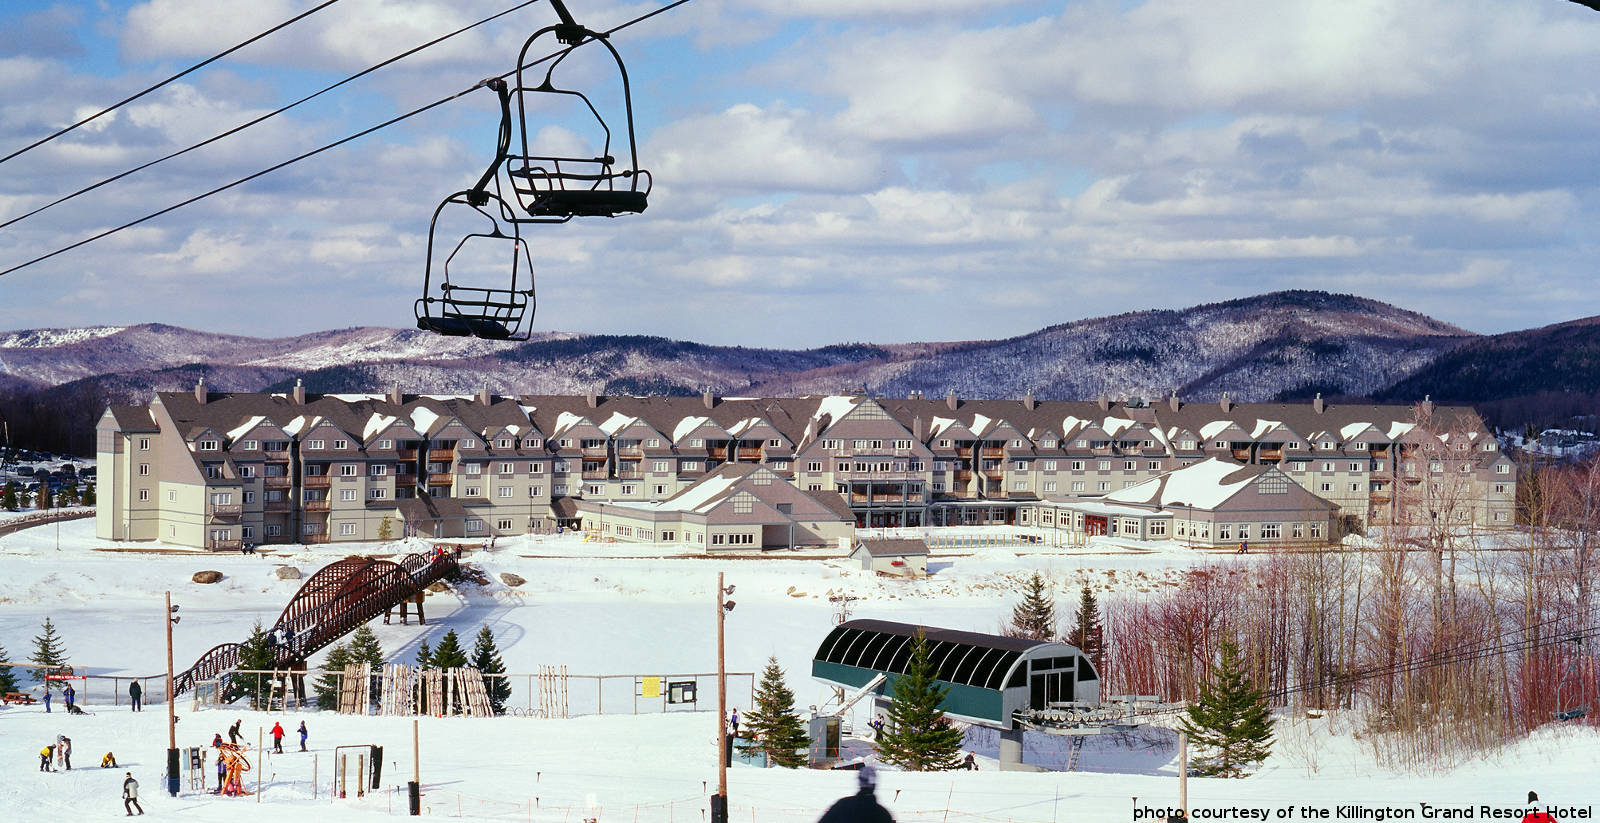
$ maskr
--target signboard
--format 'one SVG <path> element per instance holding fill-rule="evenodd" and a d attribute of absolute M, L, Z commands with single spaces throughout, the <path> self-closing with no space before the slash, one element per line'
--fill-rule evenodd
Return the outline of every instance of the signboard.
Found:
<path fill-rule="evenodd" d="M 48 674 L 44 676 L 46 680 L 55 680 L 59 681 L 70 680 L 86 681 L 86 676 L 82 675 L 64 674 Z"/>
<path fill-rule="evenodd" d="M 655 676 L 647 676 L 641 678 L 641 685 L 640 696 L 646 698 L 659 698 L 662 693 L 662 682 L 663 678 Z"/>
<path fill-rule="evenodd" d="M 675 681 L 668 684 L 667 702 L 671 704 L 696 703 L 696 681 Z"/>

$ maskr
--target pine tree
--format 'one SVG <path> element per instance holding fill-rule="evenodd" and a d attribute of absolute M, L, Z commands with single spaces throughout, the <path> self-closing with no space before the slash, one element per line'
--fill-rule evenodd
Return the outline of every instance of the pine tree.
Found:
<path fill-rule="evenodd" d="M 1081 593 L 1080 602 L 1074 627 L 1065 640 L 1070 644 L 1076 646 L 1091 660 L 1097 673 L 1102 669 L 1104 646 L 1102 629 L 1100 623 L 1098 603 L 1089 586 L 1083 586 Z"/>
<path fill-rule="evenodd" d="M 485 688 L 494 713 L 499 715 L 504 713 L 505 705 L 511 694 L 511 689 L 508 678 L 502 677 L 490 677 L 490 675 L 503 675 L 506 669 L 489 627 L 485 623 L 476 637 L 472 653 L 471 664 L 485 676 Z"/>
<path fill-rule="evenodd" d="M 267 634 L 259 621 L 254 624 L 251 635 L 240 647 L 240 662 L 232 689 L 233 693 L 248 696 L 254 709 L 260 710 L 266 707 L 270 685 L 270 676 L 257 674 L 253 672 L 273 670 L 275 665 L 273 648 L 267 641 Z"/>
<path fill-rule="evenodd" d="M 1189 707 L 1181 727 L 1197 745 L 1210 751 L 1194 768 L 1195 773 L 1209 776 L 1242 777 L 1247 766 L 1264 760 L 1270 752 L 1273 722 L 1265 694 L 1246 677 L 1244 663 L 1233 641 L 1226 639 L 1221 642 L 1220 661 L 1211 666 L 1207 681 L 1201 685 L 1198 700 Z"/>
<path fill-rule="evenodd" d="M 42 666 L 64 666 L 67 662 L 67 653 L 51 619 L 47 616 L 42 625 L 42 633 L 33 638 L 34 652 L 28 657 L 29 662 Z M 46 681 L 44 677 L 51 670 L 43 669 L 33 669 L 35 682 L 45 682 L 48 689 L 60 681 Z"/>
<path fill-rule="evenodd" d="M 963 732 L 946 717 L 942 705 L 949 688 L 936 683 L 936 670 L 928 658 L 928 641 L 919 633 L 912 643 L 912 655 L 906 674 L 895 679 L 885 727 L 876 744 L 882 761 L 913 771 L 951 770 L 958 767 Z"/>
<path fill-rule="evenodd" d="M 0 693 L 6 693 L 18 691 L 18 684 L 10 666 L 0 666 Z M 10 661 L 9 652 L 2 646 L 0 646 L 0 661 Z"/>
<path fill-rule="evenodd" d="M 17 511 L 20 505 L 18 498 L 16 484 L 13 482 L 7 482 L 4 487 L 3 492 L 0 492 L 0 507 L 2 507 L 7 511 Z"/>
<path fill-rule="evenodd" d="M 430 660 L 431 667 L 443 669 L 465 667 L 469 662 L 466 654 L 461 648 L 458 636 L 453 629 L 448 631 L 439 644 L 433 651 Z"/>
<path fill-rule="evenodd" d="M 369 683 L 369 695 L 374 698 L 379 695 L 381 688 L 382 669 L 384 662 L 384 655 L 381 645 L 372 629 L 364 624 L 354 631 L 350 638 L 348 650 L 349 658 L 348 663 L 359 665 L 366 664 L 370 666 Z"/>
<path fill-rule="evenodd" d="M 1054 638 L 1057 626 L 1054 601 L 1047 593 L 1045 581 L 1036 570 L 1030 578 L 1023 593 L 1023 598 L 1014 608 L 1011 625 L 1006 629 L 1008 635 L 1042 641 L 1048 641 Z"/>
<path fill-rule="evenodd" d="M 750 742 L 743 747 L 747 750 L 764 752 L 772 763 L 785 768 L 795 768 L 807 764 L 809 741 L 802 722 L 794 707 L 794 693 L 786 685 L 783 671 L 773 655 L 764 669 L 761 682 L 754 696 L 754 706 L 744 722 L 749 731 Z"/>
<path fill-rule="evenodd" d="M 329 652 L 321 668 L 323 673 L 317 680 L 314 685 L 318 707 L 324 710 L 332 710 L 338 707 L 340 692 L 340 680 L 346 665 L 352 662 L 350 649 L 347 644 L 342 643 L 333 647 Z"/>
<path fill-rule="evenodd" d="M 386 542 L 391 540 L 393 536 L 393 523 L 392 518 L 388 516 L 384 516 L 380 522 L 377 533 L 377 536 L 380 541 Z"/>
<path fill-rule="evenodd" d="M 415 662 L 416 667 L 422 669 L 431 668 L 432 650 L 429 643 L 425 640 L 420 643 Z"/>
<path fill-rule="evenodd" d="M 85 486 L 81 496 L 81 502 L 87 506 L 92 506 L 96 505 L 96 496 L 95 485 L 91 483 Z"/>

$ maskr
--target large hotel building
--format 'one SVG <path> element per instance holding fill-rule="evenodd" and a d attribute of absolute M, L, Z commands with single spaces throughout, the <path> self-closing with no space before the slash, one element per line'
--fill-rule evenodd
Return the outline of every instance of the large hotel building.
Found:
<path fill-rule="evenodd" d="M 1436 427 L 1418 428 L 1410 406 L 1221 403 L 999 400 L 850 396 L 752 397 L 477 396 L 306 394 L 216 393 L 200 385 L 192 392 L 158 392 L 148 405 L 110 407 L 98 424 L 98 537 L 225 550 L 252 544 L 370 541 L 416 535 L 476 540 L 579 525 L 628 538 L 697 543 L 708 549 L 831 543 L 854 527 L 1010 524 L 1224 544 L 1242 535 L 1271 542 L 1278 524 L 1225 526 L 1227 495 L 1210 493 L 1249 484 L 1264 497 L 1296 485 L 1295 494 L 1327 508 L 1325 529 L 1314 522 L 1300 536 L 1327 541 L 1393 516 L 1400 488 L 1458 486 L 1451 519 L 1480 527 L 1510 527 L 1514 521 L 1516 470 L 1469 408 L 1428 407 Z"/>

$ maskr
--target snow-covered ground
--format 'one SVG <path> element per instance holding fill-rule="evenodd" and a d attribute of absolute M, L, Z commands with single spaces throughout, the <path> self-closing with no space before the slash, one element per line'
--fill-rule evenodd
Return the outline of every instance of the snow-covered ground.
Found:
<path fill-rule="evenodd" d="M 495 582 L 429 596 L 427 627 L 373 624 L 388 656 L 409 663 L 419 643 L 454 629 L 468 642 L 481 624 L 493 628 L 510 672 L 532 673 L 542 665 L 564 665 L 575 675 L 673 675 L 715 671 L 715 575 L 725 572 L 737 606 L 726 622 L 729 671 L 757 672 L 770 654 L 778 658 L 801 707 L 826 701 L 829 691 L 808 677 L 810 656 L 835 620 L 830 594 L 854 594 L 853 615 L 984 631 L 997 629 L 1009 617 L 1019 579 L 1036 569 L 1049 572 L 1065 611 L 1083 583 L 1118 594 L 1156 587 L 1197 562 L 1256 562 L 1149 544 L 1130 550 L 1106 541 L 1081 549 L 987 548 L 935 555 L 928 581 L 879 579 L 809 552 L 752 558 L 649 557 L 650 547 L 588 543 L 565 537 L 501 540 L 494 551 L 469 555 Z M 180 746 L 200 745 L 241 717 L 250 739 L 276 721 L 309 724 L 313 753 L 266 757 L 260 802 L 187 792 L 174 800 L 159 789 L 166 729 L 161 705 L 136 715 L 113 703 L 109 681 L 92 679 L 81 697 L 95 715 L 75 718 L 34 707 L 0 708 L 0 746 L 10 767 L 0 771 L 0 820 L 44 815 L 90 819 L 119 814 L 121 773 L 130 769 L 141 780 L 148 813 L 199 821 L 279 818 L 301 812 L 313 820 L 353 820 L 404 812 L 404 793 L 329 800 L 334 745 L 383 744 L 385 787 L 401 784 L 410 775 L 410 720 L 317 713 L 275 715 L 179 705 Z M 260 556 L 133 552 L 95 539 L 92 519 L 62 524 L 59 551 L 53 525 L 0 537 L 0 645 L 24 658 L 43 618 L 51 617 L 80 673 L 147 676 L 163 669 L 162 592 L 170 589 L 183 619 L 174 632 L 179 669 L 219 642 L 242 639 L 255 621 L 271 623 L 302 581 L 277 579 L 276 566 L 295 565 L 304 574 L 356 551 L 392 552 L 394 547 L 320 547 Z M 715 719 L 712 713 L 662 713 L 646 699 L 638 716 L 629 712 L 632 685 L 623 678 L 624 698 L 605 692 L 607 715 L 568 718 L 421 719 L 422 774 L 430 816 L 577 823 L 582 820 L 705 822 L 707 789 L 715 790 Z M 1379 768 L 1363 742 L 1336 718 L 1283 719 L 1275 753 L 1261 773 L 1243 781 L 1189 780 L 1189 806 L 1234 815 L 1265 808 L 1278 819 L 1312 819 L 1300 807 L 1402 808 L 1518 807 L 1530 788 L 1554 804 L 1589 808 L 1600 796 L 1593 775 L 1600 762 L 1600 734 L 1578 727 L 1548 728 L 1496 758 L 1471 760 L 1421 776 Z M 1176 755 L 1171 733 L 1152 728 L 1089 741 L 1077 773 L 1001 773 L 992 769 L 997 742 L 988 732 L 968 736 L 984 768 L 976 773 L 882 773 L 878 796 L 900 821 L 1132 821 L 1135 806 L 1161 810 L 1177 802 Z M 733 821 L 810 821 L 855 786 L 853 774 L 736 766 L 729 775 Z M 74 738 L 76 769 L 68 775 L 36 772 L 38 749 L 60 732 Z M 1029 762 L 1062 762 L 1062 739 L 1029 735 Z M 592 681 L 572 680 L 573 709 L 584 708 Z M 748 709 L 749 680 L 734 680 L 730 701 Z M 225 574 L 217 585 L 192 584 L 190 575 L 205 568 Z M 538 705 L 516 678 L 511 705 Z M 124 765 L 115 771 L 93 768 L 107 749 Z M 515 589 L 499 582 L 503 571 L 528 581 Z M 701 700 L 714 706 L 715 693 L 702 685 Z"/>

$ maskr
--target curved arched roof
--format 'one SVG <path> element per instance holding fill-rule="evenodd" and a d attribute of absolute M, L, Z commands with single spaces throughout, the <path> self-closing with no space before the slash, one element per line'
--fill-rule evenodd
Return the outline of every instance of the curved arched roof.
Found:
<path fill-rule="evenodd" d="M 895 674 L 906 674 L 911 656 L 911 642 L 920 633 L 929 642 L 929 659 L 938 671 L 937 680 L 988 689 L 999 689 L 1008 686 L 1007 677 L 1028 652 L 1041 647 L 1072 648 L 1063 644 L 869 619 L 846 621 L 834 628 L 819 647 L 814 660 Z"/>

